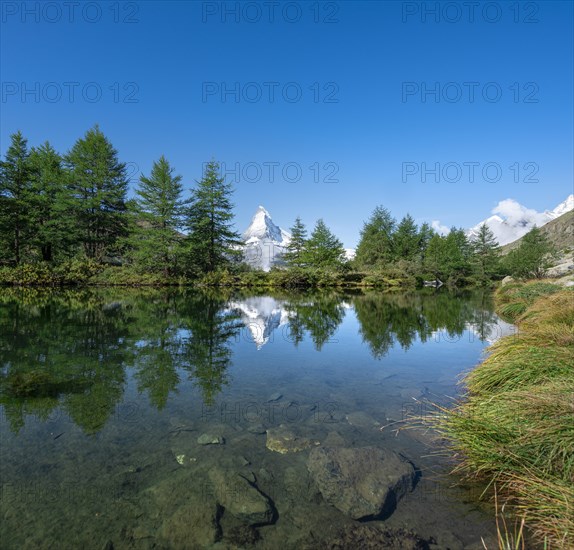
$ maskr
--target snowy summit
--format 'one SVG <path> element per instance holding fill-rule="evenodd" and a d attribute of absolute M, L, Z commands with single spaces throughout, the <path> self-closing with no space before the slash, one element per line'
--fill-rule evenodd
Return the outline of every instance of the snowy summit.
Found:
<path fill-rule="evenodd" d="M 574 195 L 569 195 L 566 199 L 552 210 L 547 210 L 540 212 L 524 206 L 512 199 L 507 199 L 500 201 L 496 207 L 492 210 L 493 215 L 468 230 L 467 235 L 471 238 L 477 235 L 481 225 L 486 224 L 492 232 L 500 245 L 504 245 L 514 241 L 520 238 L 530 231 L 535 226 L 540 227 L 564 214 L 574 209 Z"/>
<path fill-rule="evenodd" d="M 280 265 L 283 263 L 282 258 L 291 237 L 289 233 L 278 226 L 273 222 L 269 213 L 263 206 L 259 206 L 248 227 L 242 235 L 244 243 L 244 261 L 253 267 L 268 271 L 275 265 Z"/>

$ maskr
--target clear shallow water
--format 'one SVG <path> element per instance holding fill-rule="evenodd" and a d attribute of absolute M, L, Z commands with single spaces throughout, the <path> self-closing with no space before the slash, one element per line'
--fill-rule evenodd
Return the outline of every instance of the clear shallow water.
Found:
<path fill-rule="evenodd" d="M 419 429 L 397 430 L 406 417 L 430 412 L 426 400 L 447 404 L 457 393 L 457 377 L 478 363 L 485 346 L 510 328 L 494 316 L 488 293 L 337 294 L 332 292 L 262 296 L 166 290 L 99 289 L 46 291 L 5 289 L 0 291 L 0 548 L 210 548 L 309 548 L 318 547 L 332 535 L 330 526 L 353 524 L 343 513 L 324 502 L 307 472 L 308 450 L 284 455 L 267 450 L 265 430 L 281 425 L 324 446 L 381 447 L 406 455 L 421 472 L 417 485 L 389 517 L 372 525 L 411 529 L 440 548 L 482 548 L 481 537 L 492 542 L 495 530 L 491 511 L 478 504 L 478 488 L 452 488 L 439 444 Z M 243 533 L 234 518 L 219 507 L 212 518 L 207 512 L 218 498 L 209 473 L 214 467 L 243 474 L 273 501 L 276 523 Z M 199 445 L 196 438 L 205 433 L 224 437 L 223 445 Z"/>

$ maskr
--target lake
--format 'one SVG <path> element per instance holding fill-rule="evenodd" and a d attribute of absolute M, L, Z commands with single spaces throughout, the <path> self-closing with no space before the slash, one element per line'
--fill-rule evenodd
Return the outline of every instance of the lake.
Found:
<path fill-rule="evenodd" d="M 487 346 L 512 328 L 495 317 L 490 293 L 424 290 L 410 293 L 285 292 L 262 295 L 170 289 L 50 289 L 0 289 L 0 545 L 3 549 L 44 548 L 332 548 L 482 548 L 481 537 L 496 547 L 493 509 L 479 502 L 480 488 L 453 485 L 444 443 L 424 428 L 410 426 L 409 419 L 433 414 L 432 403 L 449 404 L 460 393 L 459 376 L 479 363 Z M 372 494 L 364 496 L 360 513 L 348 506 L 363 480 L 345 480 L 329 466 L 311 466 L 311 456 L 320 459 L 325 449 L 351 453 L 360 448 L 392 458 L 413 471 L 408 487 L 396 485 L 384 506 L 370 514 Z M 383 531 L 406 541 L 414 531 L 426 543 L 382 542 L 376 538 Z M 362 535 L 372 542 L 355 545 Z"/>

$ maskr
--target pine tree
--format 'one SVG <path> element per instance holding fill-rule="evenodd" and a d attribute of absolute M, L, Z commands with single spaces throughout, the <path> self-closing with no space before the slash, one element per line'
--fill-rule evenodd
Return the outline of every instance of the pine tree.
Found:
<path fill-rule="evenodd" d="M 407 214 L 398 225 L 396 230 L 393 235 L 393 250 L 395 259 L 414 260 L 419 252 L 419 248 L 420 240 L 417 226 L 411 216 Z"/>
<path fill-rule="evenodd" d="M 379 206 L 373 212 L 369 220 L 365 223 L 361 233 L 360 241 L 356 251 L 355 263 L 360 266 L 369 267 L 388 262 L 393 259 L 393 234 L 396 226 L 396 222 L 387 209 Z"/>
<path fill-rule="evenodd" d="M 472 264 L 478 280 L 483 284 L 488 283 L 498 271 L 499 265 L 498 244 L 493 233 L 486 224 L 482 224 L 477 235 L 471 240 L 472 254 Z"/>
<path fill-rule="evenodd" d="M 519 277 L 529 277 L 542 278 L 545 274 L 546 270 L 551 266 L 556 256 L 556 250 L 539 228 L 535 227 L 522 237 L 519 247 L 508 253 L 503 263 L 505 268 L 511 275 Z"/>
<path fill-rule="evenodd" d="M 446 278 L 447 272 L 446 267 L 448 256 L 447 249 L 446 238 L 440 235 L 435 233 L 430 240 L 426 250 L 424 266 L 427 271 L 436 279 L 442 279 Z"/>
<path fill-rule="evenodd" d="M 112 250 L 118 238 L 126 233 L 125 199 L 128 185 L 125 164 L 119 162 L 117 151 L 96 125 L 77 141 L 65 158 L 65 162 L 70 171 L 71 185 L 76 203 L 75 213 L 80 240 L 86 254 L 90 258 L 100 259 Z"/>
<path fill-rule="evenodd" d="M 31 241 L 39 250 L 44 261 L 52 261 L 56 256 L 67 255 L 71 253 L 75 234 L 75 224 L 73 218 L 69 214 L 73 207 L 73 201 L 71 192 L 69 188 L 67 174 L 63 167 L 62 157 L 56 152 L 48 141 L 39 147 L 32 149 L 30 156 L 32 187 L 32 193 L 30 219 L 34 229 Z"/>
<path fill-rule="evenodd" d="M 25 246 L 29 238 L 30 222 L 31 172 L 27 142 L 20 131 L 11 135 L 11 144 L 6 152 L 5 159 L 0 166 L 0 258 L 20 264 Z"/>
<path fill-rule="evenodd" d="M 419 248 L 419 255 L 420 261 L 424 263 L 427 248 L 431 239 L 435 234 L 435 232 L 430 225 L 425 221 L 421 226 L 418 234 Z"/>
<path fill-rule="evenodd" d="M 472 251 L 471 246 L 463 228 L 452 227 L 449 233 L 446 237 L 447 253 L 447 268 L 450 276 L 461 276 L 470 273 L 470 262 Z"/>
<path fill-rule="evenodd" d="M 288 266 L 293 267 L 304 267 L 303 259 L 307 237 L 307 231 L 299 216 L 297 217 L 294 224 L 290 229 L 291 239 L 287 247 L 287 251 L 283 257 Z"/>
<path fill-rule="evenodd" d="M 322 219 L 319 219 L 310 237 L 305 244 L 305 249 L 302 258 L 304 264 L 311 267 L 322 268 L 336 268 L 341 266 L 344 260 L 345 252 L 342 244 L 339 240 L 328 228 Z"/>
<path fill-rule="evenodd" d="M 226 183 L 224 178 L 219 176 L 219 163 L 211 160 L 207 165 L 202 179 L 193 191 L 185 217 L 185 224 L 189 232 L 187 240 L 188 264 L 190 271 L 196 273 L 208 273 L 227 266 L 240 254 L 237 248 L 241 243 L 239 235 L 233 228 L 233 205 L 230 198 L 233 191 L 231 184 Z"/>
<path fill-rule="evenodd" d="M 178 248 L 181 241 L 178 231 L 182 225 L 183 203 L 182 196 L 183 188 L 181 182 L 182 176 L 173 174 L 174 170 L 165 157 L 161 156 L 158 161 L 154 162 L 149 178 L 141 174 L 136 196 L 135 213 L 136 217 L 134 230 L 130 242 L 134 248 L 133 255 L 139 266 L 147 269 L 156 270 L 160 267 L 166 276 L 175 273 Z"/>

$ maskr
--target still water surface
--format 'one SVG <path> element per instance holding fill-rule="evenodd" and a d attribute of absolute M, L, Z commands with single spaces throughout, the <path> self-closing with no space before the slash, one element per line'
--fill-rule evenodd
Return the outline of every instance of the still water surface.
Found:
<path fill-rule="evenodd" d="M 171 290 L 90 289 L 86 290 L 0 290 L 0 547 L 4 549 L 43 548 L 327 548 L 340 529 L 356 524 L 348 516 L 324 501 L 307 469 L 309 449 L 283 454 L 266 449 L 267 430 L 278 426 L 326 447 L 382 447 L 406 456 L 420 470 L 417 485 L 385 520 L 372 520 L 370 526 L 411 530 L 430 543 L 430 548 L 482 548 L 481 537 L 493 544 L 493 512 L 478 502 L 478 489 L 451 486 L 446 458 L 440 456 L 441 444 L 421 429 L 403 429 L 406 417 L 431 413 L 429 401 L 445 404 L 458 394 L 457 378 L 479 362 L 486 346 L 509 328 L 494 315 L 488 293 L 421 292 L 406 294 L 287 293 L 262 296 Z M 230 511 L 245 494 L 221 494 L 226 488 L 212 486 L 218 479 L 225 484 L 229 473 L 241 475 L 268 497 L 274 510 L 273 524 L 246 528 Z M 204 434 L 222 444 L 200 445 L 197 439 Z"/>

